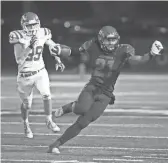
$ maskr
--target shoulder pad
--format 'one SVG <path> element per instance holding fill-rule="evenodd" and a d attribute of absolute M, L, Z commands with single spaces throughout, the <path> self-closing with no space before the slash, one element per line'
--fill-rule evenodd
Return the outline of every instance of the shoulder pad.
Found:
<path fill-rule="evenodd" d="M 135 55 L 135 51 L 134 47 L 129 44 L 121 44 L 121 47 L 124 47 L 125 51 L 127 54 L 132 56 Z"/>
<path fill-rule="evenodd" d="M 93 43 L 94 42 L 96 41 L 93 39 L 90 40 L 83 43 L 83 44 L 79 49 L 79 51 L 84 52 L 82 51 L 87 51 L 91 46 Z"/>
<path fill-rule="evenodd" d="M 44 36 L 48 37 L 47 38 L 47 39 L 51 39 L 52 37 L 51 30 L 47 28 L 43 28 L 44 32 Z"/>
<path fill-rule="evenodd" d="M 20 42 L 20 38 L 21 40 L 24 36 L 22 31 L 20 30 L 17 30 L 10 32 L 9 37 L 9 41 L 11 44 L 18 43 Z"/>

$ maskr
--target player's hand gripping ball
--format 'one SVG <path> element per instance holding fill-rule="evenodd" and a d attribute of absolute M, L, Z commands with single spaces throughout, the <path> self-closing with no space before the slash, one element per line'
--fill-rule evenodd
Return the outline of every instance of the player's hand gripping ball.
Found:
<path fill-rule="evenodd" d="M 60 55 L 61 49 L 59 44 L 57 44 L 53 46 L 49 46 L 49 50 L 51 55 L 55 57 L 56 56 Z"/>
<path fill-rule="evenodd" d="M 71 51 L 70 47 L 69 47 L 65 45 L 56 44 L 55 46 L 51 47 L 49 47 L 49 48 L 51 55 L 55 56 L 59 56 L 64 57 L 70 56 L 71 52 Z"/>

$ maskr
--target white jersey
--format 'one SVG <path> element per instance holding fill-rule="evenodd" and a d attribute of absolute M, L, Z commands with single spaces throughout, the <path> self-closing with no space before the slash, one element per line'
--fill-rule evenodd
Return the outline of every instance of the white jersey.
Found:
<path fill-rule="evenodd" d="M 23 72 L 36 71 L 41 69 L 45 66 L 42 54 L 43 52 L 44 45 L 47 40 L 52 38 L 51 31 L 47 28 L 40 28 L 37 32 L 36 36 L 38 37 L 38 43 L 31 51 L 23 64 L 18 64 L 18 72 Z M 23 49 L 25 49 L 30 45 L 30 41 L 32 36 L 27 36 L 24 30 L 16 30 L 11 32 L 10 31 L 9 38 L 9 42 L 12 44 L 17 44 L 17 43 L 21 44 Z"/>

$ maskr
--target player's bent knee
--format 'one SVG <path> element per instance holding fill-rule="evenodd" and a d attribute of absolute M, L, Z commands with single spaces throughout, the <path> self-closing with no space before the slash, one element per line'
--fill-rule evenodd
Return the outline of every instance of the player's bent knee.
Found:
<path fill-rule="evenodd" d="M 85 107 L 80 105 L 79 103 L 75 102 L 72 108 L 73 113 L 77 114 L 78 115 L 83 115 L 86 111 L 85 112 Z"/>
<path fill-rule="evenodd" d="M 99 115 L 93 115 L 90 119 L 91 122 L 93 122 L 99 118 L 101 116 Z"/>
<path fill-rule="evenodd" d="M 89 119 L 88 120 L 86 116 L 80 116 L 77 121 L 77 123 L 79 127 L 81 130 L 88 126 L 91 122 Z"/>
<path fill-rule="evenodd" d="M 21 107 L 26 110 L 30 110 L 31 108 L 31 104 L 29 103 L 23 103 Z"/>
<path fill-rule="evenodd" d="M 51 95 L 42 95 L 43 100 L 50 100 L 51 99 Z"/>

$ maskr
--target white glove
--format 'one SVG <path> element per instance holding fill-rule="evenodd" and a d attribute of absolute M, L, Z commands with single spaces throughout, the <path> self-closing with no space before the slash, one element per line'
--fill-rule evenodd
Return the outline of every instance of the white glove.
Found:
<path fill-rule="evenodd" d="M 61 72 L 63 72 L 65 68 L 65 66 L 61 61 L 59 57 L 55 56 L 55 59 L 57 63 L 56 62 L 55 66 L 56 72 L 60 67 Z"/>
<path fill-rule="evenodd" d="M 161 53 L 160 52 L 164 49 L 162 43 L 161 42 L 156 40 L 152 45 L 151 50 L 152 51 L 150 51 L 152 55 L 161 55 Z"/>
<path fill-rule="evenodd" d="M 51 55 L 53 56 L 57 56 L 60 55 L 61 51 L 61 49 L 60 44 L 57 44 L 53 46 L 49 46 L 49 50 Z"/>
<path fill-rule="evenodd" d="M 29 47 L 32 49 L 35 47 L 33 46 L 37 46 L 39 41 L 38 37 L 34 35 L 35 36 L 31 36 L 33 37 L 31 38 Z"/>

